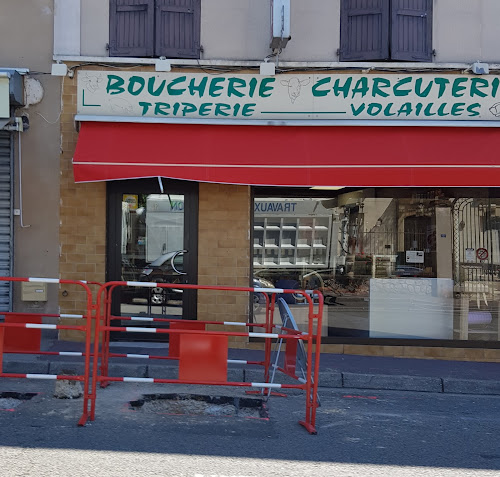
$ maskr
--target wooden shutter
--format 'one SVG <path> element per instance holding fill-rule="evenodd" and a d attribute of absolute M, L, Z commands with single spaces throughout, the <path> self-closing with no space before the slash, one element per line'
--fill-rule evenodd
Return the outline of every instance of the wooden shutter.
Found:
<path fill-rule="evenodd" d="M 389 5 L 389 0 L 342 0 L 341 7 L 341 40 L 340 61 L 358 61 L 379 60 L 388 59 L 389 55 L 389 18 L 390 12 Z"/>
<path fill-rule="evenodd" d="M 109 44 L 110 48 L 109 52 L 110 56 L 139 57 L 154 56 L 154 0 L 110 0 L 110 40 Z"/>
<path fill-rule="evenodd" d="M 391 28 L 391 58 L 396 60 L 432 62 L 432 0 L 392 0 Z"/>
<path fill-rule="evenodd" d="M 170 58 L 199 58 L 200 54 L 200 32 L 201 0 L 157 0 L 155 55 Z"/>

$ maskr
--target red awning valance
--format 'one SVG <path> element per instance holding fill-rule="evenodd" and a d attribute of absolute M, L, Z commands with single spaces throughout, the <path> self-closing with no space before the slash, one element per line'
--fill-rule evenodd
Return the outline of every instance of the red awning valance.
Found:
<path fill-rule="evenodd" d="M 162 177 L 207 182 L 237 184 L 310 187 L 315 186 L 427 186 L 431 187 L 472 186 L 500 186 L 500 128 L 381 126 L 281 126 L 181 124 L 82 122 L 73 162 L 75 182 L 86 182 L 162 176 Z"/>

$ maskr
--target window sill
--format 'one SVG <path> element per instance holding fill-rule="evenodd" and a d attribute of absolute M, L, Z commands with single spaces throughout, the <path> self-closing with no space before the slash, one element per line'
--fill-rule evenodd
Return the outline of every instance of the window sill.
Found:
<path fill-rule="evenodd" d="M 304 61 L 279 61 L 279 68 L 283 69 L 300 67 L 309 68 L 326 68 L 342 70 L 354 69 L 369 70 L 382 70 L 386 71 L 393 70 L 425 70 L 429 71 L 436 70 L 466 70 L 470 69 L 471 63 L 441 63 L 383 62 L 340 62 L 316 61 L 312 62 Z M 158 58 L 144 58 L 97 56 L 59 55 L 53 55 L 53 61 L 85 63 L 136 64 L 151 65 L 155 65 Z M 188 66 L 210 66 L 259 67 L 263 60 L 252 60 L 206 59 L 169 59 L 172 65 L 177 67 Z M 500 70 L 500 64 L 489 64 L 490 70 Z"/>

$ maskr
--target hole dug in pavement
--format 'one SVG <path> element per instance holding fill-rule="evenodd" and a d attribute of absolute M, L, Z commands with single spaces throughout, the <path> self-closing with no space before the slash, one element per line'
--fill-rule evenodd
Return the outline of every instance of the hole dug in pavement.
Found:
<path fill-rule="evenodd" d="M 30 393 L 8 392 L 0 392 L 0 411 L 12 411 L 24 402 L 29 400 L 38 394 L 36 393 Z"/>
<path fill-rule="evenodd" d="M 190 394 L 144 394 L 141 399 L 129 402 L 131 410 L 161 414 L 233 417 L 238 417 L 262 419 L 269 419 L 268 411 L 263 399 L 222 396 L 194 395 Z"/>

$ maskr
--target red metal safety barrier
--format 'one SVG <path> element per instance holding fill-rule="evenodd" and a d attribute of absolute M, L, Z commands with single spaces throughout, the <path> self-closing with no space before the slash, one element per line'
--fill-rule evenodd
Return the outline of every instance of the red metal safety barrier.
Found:
<path fill-rule="evenodd" d="M 104 284 L 98 292 L 96 306 L 97 310 L 93 353 L 91 395 L 95 397 L 98 383 L 104 386 L 111 382 L 133 382 L 175 384 L 216 385 L 258 388 L 270 394 L 272 389 L 303 389 L 306 394 L 305 419 L 298 422 L 312 434 L 317 433 L 315 428 L 321 337 L 321 322 L 323 310 L 323 295 L 319 292 L 313 291 L 244 287 L 211 286 L 141 282 L 121 282 L 115 281 Z M 124 317 L 111 315 L 111 304 L 114 288 L 124 286 L 186 289 L 262 293 L 266 299 L 266 324 L 210 321 L 204 322 L 148 317 Z M 229 336 L 248 337 L 257 337 L 265 340 L 264 351 L 264 360 L 250 363 L 264 365 L 264 382 L 227 382 L 227 363 L 251 364 L 243 360 L 228 360 L 228 340 Z M 179 379 L 124 377 L 109 376 L 108 369 L 109 358 L 117 356 L 136 357 L 163 359 L 179 359 Z M 168 356 L 132 355 L 111 354 L 109 350 L 109 335 L 111 331 L 124 332 L 163 333 L 169 334 L 173 347 Z M 307 363 L 306 378 L 301 380 L 292 371 L 291 354 L 287 355 L 287 374 L 298 380 L 301 384 L 279 384 L 270 382 L 272 340 L 283 340 L 290 343 L 301 341 L 307 346 Z M 309 312 L 308 331 L 299 333 L 277 327 L 279 332 L 273 332 L 275 327 L 273 320 L 275 304 L 275 297 L 279 294 L 289 294 L 302 295 L 307 303 Z M 170 328 L 111 326 L 111 320 L 160 321 L 170 323 Z M 246 327 L 263 327 L 263 332 L 241 331 L 208 331 L 204 328 L 206 324 Z M 94 398 L 91 402 L 90 419 L 95 420 L 96 402 Z M 314 313 L 314 300 L 316 300 L 318 311 Z M 99 341 L 101 341 L 100 366 L 99 365 Z M 316 334 L 312 332 L 316 324 Z M 313 359 L 313 347 L 316 351 Z"/>
<path fill-rule="evenodd" d="M 17 282 L 33 282 L 37 283 L 77 285 L 85 290 L 86 296 L 86 306 L 85 313 L 80 315 L 74 314 L 14 313 L 9 312 L 1 313 L 5 317 L 5 321 L 0 323 L 0 378 L 17 378 L 55 380 L 64 380 L 81 381 L 83 385 L 83 411 L 77 425 L 83 426 L 89 418 L 90 403 L 95 401 L 95 393 L 92 394 L 90 374 L 91 341 L 92 337 L 92 294 L 87 282 L 47 278 L 0 277 L 0 281 Z M 84 371 L 82 375 L 58 375 L 34 373 L 3 373 L 3 353 L 30 354 L 53 354 L 69 356 L 84 356 Z M 57 330 L 74 330 L 83 332 L 85 336 L 85 352 L 52 352 L 40 350 L 41 333 L 42 329 Z M 83 326 L 47 324 L 42 323 L 43 317 L 62 318 L 79 318 L 83 320 Z"/>

